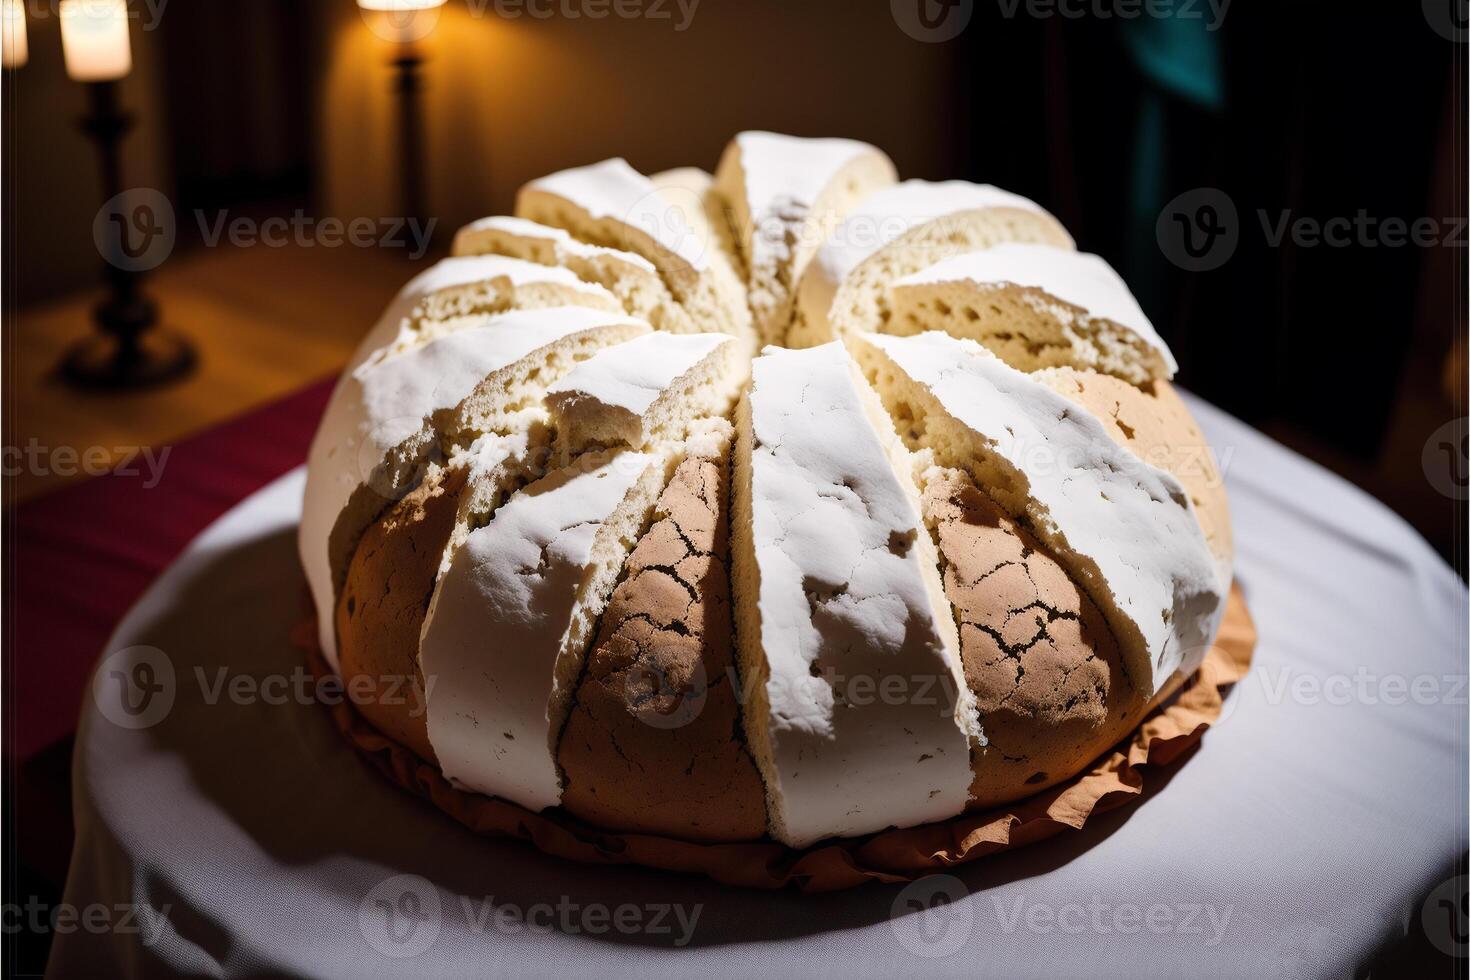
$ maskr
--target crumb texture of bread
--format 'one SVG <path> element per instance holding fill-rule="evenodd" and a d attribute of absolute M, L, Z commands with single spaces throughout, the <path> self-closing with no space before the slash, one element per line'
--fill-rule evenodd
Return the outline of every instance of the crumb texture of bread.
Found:
<path fill-rule="evenodd" d="M 938 329 L 957 337 L 975 340 L 1015 368 L 1029 372 L 1050 367 L 1074 367 L 1100 371 L 1139 385 L 1173 376 L 1178 367 L 1172 354 L 1117 273 L 1097 256 L 1047 245 L 1002 243 L 992 247 L 951 257 L 895 282 L 889 291 L 887 331 L 904 336 Z"/>
<path fill-rule="evenodd" d="M 1085 588 L 1107 616 L 1135 685 L 1152 696 L 1176 670 L 1194 671 L 1212 643 L 1227 592 L 1183 485 L 1171 473 L 1153 466 L 1116 444 L 1093 413 L 1008 365 L 975 343 L 934 332 L 904 338 L 871 334 L 855 339 L 866 369 L 903 432 L 942 466 L 967 470 L 982 489 L 1026 525 Z"/>
<path fill-rule="evenodd" d="M 1075 247 L 1069 234 L 1054 218 L 1029 199 L 989 186 L 960 181 L 931 182 L 912 179 L 874 192 L 855 208 L 821 247 L 801 278 L 794 317 L 785 342 L 788 347 L 809 347 L 845 337 L 848 333 L 884 330 L 890 313 L 887 305 L 889 284 L 952 256 L 984 249 L 1003 242 L 1036 242 L 1069 249 Z"/>
<path fill-rule="evenodd" d="M 562 804 L 573 814 L 601 827 L 702 840 L 751 840 L 763 835 L 767 821 L 762 780 L 743 742 L 739 715 L 740 681 L 733 654 L 728 555 L 728 472 L 721 452 L 717 458 L 691 456 L 679 465 L 656 507 L 652 524 L 633 552 L 603 618 L 558 749 L 558 759 L 567 779 Z"/>
<path fill-rule="evenodd" d="M 677 333 L 697 333 L 703 330 L 668 290 L 654 265 L 642 256 L 628 251 L 589 244 L 575 238 L 565 230 L 510 216 L 494 216 L 478 220 L 460 229 L 456 236 L 453 249 L 455 255 L 501 255 L 549 266 L 561 266 L 586 282 L 598 285 L 617 297 L 627 312 L 648 322 L 656 329 Z"/>
<path fill-rule="evenodd" d="M 846 139 L 793 137 L 756 130 L 738 134 L 725 149 L 715 176 L 715 186 L 729 214 L 746 277 L 750 306 L 761 343 L 781 343 L 790 320 L 795 286 L 820 244 L 828 239 L 844 215 L 876 189 L 896 182 L 894 166 L 885 154 L 868 144 Z"/>
<path fill-rule="evenodd" d="M 971 779 L 970 745 L 979 738 L 970 692 L 963 682 L 953 619 L 943 597 L 931 540 L 921 521 L 911 467 L 895 467 L 892 424 L 880 431 L 861 391 L 866 387 L 841 343 L 800 351 L 769 348 L 753 365 L 753 382 L 739 418 L 735 528 L 738 641 L 742 673 L 764 685 L 763 698 L 747 698 L 745 721 L 748 742 L 766 781 L 772 835 L 793 846 L 935 820 L 964 811 Z"/>
<path fill-rule="evenodd" d="M 981 809 L 1021 799 L 1067 779 L 1115 744 L 1141 717 L 1145 702 L 1124 671 L 1119 647 L 1100 610 L 1033 536 L 980 491 L 964 472 L 934 468 L 925 475 L 923 502 L 925 520 L 936 535 L 944 566 L 944 589 L 956 612 L 965 677 L 974 694 L 988 743 L 975 752 L 970 808 Z"/>
<path fill-rule="evenodd" d="M 546 400 L 566 453 L 575 454 L 596 446 L 642 449 L 660 441 L 683 441 L 702 420 L 727 416 L 748 374 L 748 363 L 736 339 L 724 334 L 675 335 L 656 331 L 604 350 L 581 363 L 550 389 Z"/>
<path fill-rule="evenodd" d="M 436 469 L 367 529 L 351 561 L 337 608 L 337 630 L 342 644 L 341 673 L 346 691 L 365 689 L 366 697 L 353 699 L 356 707 L 374 726 L 429 761 L 437 763 L 428 738 L 425 719 L 426 699 L 417 656 L 419 635 L 439 568 L 439 555 L 449 540 L 464 485 L 465 470 Z"/>
<path fill-rule="evenodd" d="M 559 172 L 528 183 L 517 195 L 517 216 L 564 230 L 586 243 L 640 254 L 657 269 L 668 289 L 702 331 L 729 333 L 754 352 L 756 340 L 742 280 L 731 259 L 733 243 L 708 174 L 690 167 L 649 178 L 617 158 L 592 165 Z"/>
<path fill-rule="evenodd" d="M 539 810 L 560 802 L 561 782 L 554 751 L 594 627 L 611 594 L 627 554 L 644 527 L 673 461 L 667 456 L 622 452 L 593 454 L 530 485 L 496 510 L 489 523 L 470 533 L 439 578 L 420 637 L 420 662 L 428 694 L 428 735 L 446 776 L 460 786 Z"/>

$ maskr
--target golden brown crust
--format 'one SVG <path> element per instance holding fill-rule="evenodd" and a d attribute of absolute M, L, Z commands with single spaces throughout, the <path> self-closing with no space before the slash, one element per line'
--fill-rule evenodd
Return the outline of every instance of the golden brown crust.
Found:
<path fill-rule="evenodd" d="M 464 470 L 431 473 L 421 485 L 402 498 L 365 532 L 351 560 L 336 613 L 342 678 L 358 710 L 379 730 L 437 764 L 427 733 L 424 690 L 418 661 L 419 637 L 444 549 L 454 528 L 458 500 L 464 485 Z"/>
<path fill-rule="evenodd" d="M 1067 398 L 1091 410 L 1116 441 L 1147 462 L 1174 474 L 1189 493 L 1211 552 L 1227 568 L 1234 557 L 1227 496 L 1214 453 L 1176 390 L 1167 381 L 1157 381 L 1140 388 L 1114 377 L 1070 368 L 1053 368 L 1032 375 Z"/>
<path fill-rule="evenodd" d="M 632 553 L 606 611 L 558 749 L 558 761 L 566 778 L 562 804 L 577 817 L 610 829 L 663 834 L 708 841 L 756 839 L 765 833 L 764 786 L 740 736 L 739 689 L 733 657 L 728 558 L 728 471 L 722 462 L 692 457 L 680 464 L 656 507 L 653 524 Z"/>
<path fill-rule="evenodd" d="M 964 677 L 974 693 L 988 745 L 973 754 L 972 810 L 1023 798 L 1071 777 L 1120 739 L 1141 716 L 1144 702 L 1124 673 L 1117 643 L 1098 608 L 1029 534 L 978 489 L 967 475 L 954 471 L 932 471 L 922 497 L 925 520 L 935 530 L 944 562 L 944 587 L 958 620 Z"/>

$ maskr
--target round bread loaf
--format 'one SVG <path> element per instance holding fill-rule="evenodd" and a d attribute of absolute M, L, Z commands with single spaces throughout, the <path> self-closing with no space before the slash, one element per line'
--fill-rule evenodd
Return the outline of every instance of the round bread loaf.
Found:
<path fill-rule="evenodd" d="M 1015 801 L 1070 779 L 1111 748 L 1194 672 L 1212 641 L 1231 581 L 1231 531 L 1219 464 L 1169 381 L 1175 364 L 1164 341 L 1102 259 L 1073 252 L 1068 234 L 1038 205 L 987 185 L 896 183 L 885 155 L 860 143 L 750 133 L 733 141 L 715 178 L 693 167 L 645 177 L 620 160 L 560 172 L 523 188 L 516 217 L 483 218 L 458 233 L 454 257 L 411 282 L 355 355 L 312 447 L 300 544 L 328 655 L 365 720 L 442 771 L 453 785 L 539 810 L 556 807 L 595 827 L 712 843 L 771 838 L 794 847 L 930 822 Z"/>

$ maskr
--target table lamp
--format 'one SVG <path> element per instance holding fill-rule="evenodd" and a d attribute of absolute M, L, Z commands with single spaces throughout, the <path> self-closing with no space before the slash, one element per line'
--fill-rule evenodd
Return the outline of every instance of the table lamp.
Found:
<path fill-rule="evenodd" d="M 419 72 L 423 59 L 417 43 L 433 30 L 445 0 L 357 0 L 359 8 L 376 34 L 394 43 L 398 49 L 391 63 L 395 69 L 395 88 L 399 101 L 399 153 L 402 217 L 422 221 L 426 218 L 425 185 L 422 160 L 422 128 L 418 103 L 421 81 Z"/>
<path fill-rule="evenodd" d="M 22 0 L 3 0 L 3 6 L 0 6 L 0 65 L 7 69 L 21 68 L 28 62 L 28 39 L 24 5 Z"/>
<path fill-rule="evenodd" d="M 78 387 L 88 389 L 133 389 L 165 383 L 187 374 L 195 364 L 194 349 L 182 338 L 155 328 L 158 308 L 137 289 L 145 256 L 136 250 L 136 232 L 144 233 L 144 252 L 151 237 L 163 229 L 159 217 L 140 203 L 131 214 L 99 215 L 99 219 L 114 218 L 117 235 L 96 235 L 105 260 L 109 295 L 94 311 L 99 330 L 70 349 L 60 366 L 61 377 Z M 90 110 L 79 123 L 84 133 L 96 143 L 99 155 L 104 208 L 110 206 L 122 192 L 119 144 L 135 123 L 132 115 L 119 109 L 116 86 L 132 69 L 127 0 L 62 0 L 59 11 L 65 66 L 69 77 L 88 86 Z"/>

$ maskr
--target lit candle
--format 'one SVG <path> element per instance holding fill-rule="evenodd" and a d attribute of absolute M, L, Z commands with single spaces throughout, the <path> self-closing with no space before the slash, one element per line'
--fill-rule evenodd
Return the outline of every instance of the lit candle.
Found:
<path fill-rule="evenodd" d="M 4 68 L 19 68 L 28 62 L 28 40 L 24 6 L 22 0 L 4 0 L 3 8 L 0 8 L 0 43 L 0 47 L 3 51 L 0 61 Z"/>
<path fill-rule="evenodd" d="M 114 81 L 125 77 L 132 68 L 129 31 L 129 13 L 126 0 L 62 0 L 60 7 L 60 20 L 66 71 L 73 80 L 88 82 Z"/>
<path fill-rule="evenodd" d="M 447 0 L 356 0 L 373 32 L 386 40 L 409 44 L 422 39 L 428 35 L 438 23 L 439 9 Z"/>

